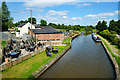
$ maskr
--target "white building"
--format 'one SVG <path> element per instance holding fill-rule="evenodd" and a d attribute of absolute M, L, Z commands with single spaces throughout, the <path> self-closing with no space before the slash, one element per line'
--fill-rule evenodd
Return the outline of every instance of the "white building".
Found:
<path fill-rule="evenodd" d="M 23 38 L 26 33 L 27 35 L 30 28 L 31 30 L 31 23 L 27 22 L 29 23 L 23 23 L 17 26 L 16 28 L 18 28 L 18 31 L 16 31 L 16 37 L 18 37 Z M 36 26 L 32 25 L 32 29 L 35 29 L 35 27 Z"/>

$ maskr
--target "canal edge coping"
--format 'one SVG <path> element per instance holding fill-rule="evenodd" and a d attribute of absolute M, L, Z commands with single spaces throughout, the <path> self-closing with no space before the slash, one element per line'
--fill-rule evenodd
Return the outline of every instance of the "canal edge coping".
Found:
<path fill-rule="evenodd" d="M 115 73 L 115 80 L 119 80 L 119 67 L 116 61 L 116 60 L 108 50 L 104 43 L 101 41 L 101 43 L 108 56 L 108 57 L 110 60 L 114 69 Z"/>
<path fill-rule="evenodd" d="M 49 64 L 45 64 L 44 68 L 38 68 L 40 69 L 35 72 L 37 73 L 32 73 L 32 75 L 36 78 L 38 78 L 46 71 L 59 60 L 71 47 L 71 44 L 61 52 L 60 55 L 56 56 L 55 59 L 52 60 Z M 75 35 L 72 37 L 71 36 L 71 41 L 72 41 L 81 34 L 77 34 Z"/>
<path fill-rule="evenodd" d="M 45 71 L 46 71 L 59 60 L 71 47 L 71 45 L 68 46 L 68 47 L 63 50 L 60 54 L 61 55 L 57 55 L 53 60 L 52 59 L 50 63 L 46 64 L 45 64 L 44 68 L 41 69 L 36 71 L 38 73 L 34 74 L 36 73 L 31 74 L 36 78 L 40 77 Z"/>

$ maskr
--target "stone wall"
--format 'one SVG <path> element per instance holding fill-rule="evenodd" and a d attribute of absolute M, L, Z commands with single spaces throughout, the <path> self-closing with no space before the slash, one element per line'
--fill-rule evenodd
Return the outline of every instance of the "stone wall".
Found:
<path fill-rule="evenodd" d="M 109 59 L 110 59 L 110 63 L 111 62 L 113 67 L 115 71 L 115 73 L 116 79 L 114 80 L 119 80 L 119 67 L 116 61 L 116 60 L 108 50 L 104 43 L 101 41 L 101 43 L 103 46 L 103 47 L 105 50 L 107 54 Z"/>

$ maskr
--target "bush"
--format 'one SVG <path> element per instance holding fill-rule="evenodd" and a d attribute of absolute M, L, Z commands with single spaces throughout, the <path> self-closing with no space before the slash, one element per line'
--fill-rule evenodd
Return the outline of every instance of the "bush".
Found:
<path fill-rule="evenodd" d="M 115 38 L 117 37 L 113 34 L 110 34 L 110 39 L 109 40 L 110 42 Z"/>
<path fill-rule="evenodd" d="M 118 38 L 113 38 L 115 39 L 112 39 L 111 43 L 112 41 L 112 44 L 117 45 L 119 40 Z"/>
<path fill-rule="evenodd" d="M 118 34 L 114 31 L 110 31 L 111 34 Z"/>
<path fill-rule="evenodd" d="M 18 31 L 18 28 L 15 28 L 16 31 Z"/>
<path fill-rule="evenodd" d="M 100 34 L 100 35 L 108 40 L 114 45 L 117 45 L 120 49 L 120 39 L 117 38 L 115 32 L 113 31 L 109 32 L 108 30 L 104 30 L 98 33 Z"/>

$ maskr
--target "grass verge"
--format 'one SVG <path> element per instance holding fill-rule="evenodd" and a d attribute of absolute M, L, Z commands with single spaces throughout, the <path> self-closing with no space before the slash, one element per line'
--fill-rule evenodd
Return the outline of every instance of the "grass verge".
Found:
<path fill-rule="evenodd" d="M 48 62 L 48 61 L 52 60 L 55 56 L 60 54 L 65 48 L 69 46 L 70 45 L 65 45 L 67 46 L 57 46 L 59 50 L 60 51 L 56 54 L 52 54 L 52 56 L 51 57 L 47 57 L 45 51 L 42 52 L 24 61 L 10 68 L 3 71 L 2 74 L 2 78 L 27 78 L 31 77 L 32 73 L 33 73 L 37 70 L 42 66 Z"/>
<path fill-rule="evenodd" d="M 65 43 L 69 44 L 71 42 L 71 38 L 69 37 L 67 38 L 62 42 Z"/>
<path fill-rule="evenodd" d="M 107 42 L 103 40 L 105 38 L 102 37 L 101 39 L 107 48 L 110 53 L 111 53 L 113 57 L 115 57 L 116 60 L 119 66 L 120 67 L 120 57 L 116 56 L 112 51 L 110 47 L 107 43 Z M 119 67 L 119 71 L 120 69 Z M 100 37 L 101 37 L 101 36 L 100 35 Z M 102 38 L 103 38 L 103 39 L 102 40 Z M 117 49 L 117 48 L 116 47 L 116 49 Z"/>

